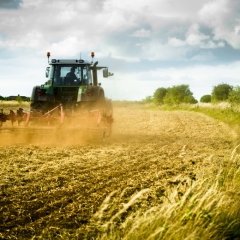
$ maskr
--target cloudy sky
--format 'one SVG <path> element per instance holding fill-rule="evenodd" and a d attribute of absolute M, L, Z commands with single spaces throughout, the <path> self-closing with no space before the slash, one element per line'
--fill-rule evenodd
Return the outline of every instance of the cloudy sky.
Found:
<path fill-rule="evenodd" d="M 202 95 L 211 94 L 212 88 L 218 84 L 225 83 L 235 86 L 240 84 L 240 0 L 117 0 L 0 0 L 0 96 L 18 95 L 30 96 L 33 86 L 45 83 L 45 68 L 48 66 L 46 52 L 50 50 L 52 58 L 79 58 L 81 52 L 81 58 L 91 61 L 90 52 L 95 51 L 95 59 L 102 65 L 107 65 L 114 76 L 107 79 L 99 78 L 107 96 L 115 100 L 140 100 L 152 95 L 158 87 L 171 87 L 175 85 L 188 84 L 195 98 L 199 100 Z"/>

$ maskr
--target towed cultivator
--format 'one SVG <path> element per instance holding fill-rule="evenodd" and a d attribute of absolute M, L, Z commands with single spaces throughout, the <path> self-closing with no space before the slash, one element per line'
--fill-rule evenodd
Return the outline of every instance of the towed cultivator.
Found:
<path fill-rule="evenodd" d="M 3 109 L 0 110 L 0 127 L 2 127 L 3 123 L 7 121 L 11 121 L 11 123 L 12 127 L 14 123 L 17 122 L 18 126 L 19 126 L 21 122 L 26 120 L 26 114 L 24 113 L 22 108 L 19 108 L 17 111 L 16 115 L 13 110 L 12 111 L 11 109 L 9 114 L 5 114 L 3 113 Z"/>
<path fill-rule="evenodd" d="M 79 134 L 83 133 L 84 139 L 97 138 L 103 139 L 111 135 L 113 118 L 113 114 L 112 103 L 110 99 L 105 98 L 104 90 L 98 82 L 98 71 L 103 69 L 103 77 L 107 78 L 114 75 L 108 71 L 108 68 L 104 66 L 98 66 L 98 62 L 93 63 L 94 53 L 91 53 L 92 59 L 91 63 L 82 59 L 53 59 L 49 62 L 50 52 L 47 53 L 48 61 L 50 66 L 46 68 L 46 76 L 48 79 L 44 84 L 33 87 L 31 98 L 30 110 L 24 111 L 20 107 L 15 114 L 11 109 L 9 115 L 0 111 L 0 132 L 6 133 L 9 132 L 15 133 L 20 132 L 22 128 L 30 132 L 43 132 L 43 134 L 49 136 L 49 131 L 53 130 L 58 136 L 58 134 L 63 138 L 70 134 L 76 136 L 76 143 Z M 13 127 L 8 127 L 2 126 L 5 121 L 10 121 Z M 18 123 L 18 127 L 13 126 L 16 121 Z"/>
<path fill-rule="evenodd" d="M 49 136 L 51 139 L 51 134 L 55 134 L 55 140 L 59 140 L 59 136 L 62 139 L 66 139 L 70 137 L 75 139 L 76 144 L 78 139 L 84 138 L 84 140 L 94 140 L 101 141 L 110 136 L 112 131 L 112 124 L 113 122 L 112 111 L 108 113 L 102 109 L 98 109 L 86 111 L 82 111 L 69 113 L 69 112 L 64 110 L 63 106 L 61 104 L 56 107 L 45 113 L 36 110 L 24 112 L 22 108 L 18 109 L 15 114 L 11 109 L 9 114 L 4 114 L 2 110 L 0 113 L 0 133 L 7 134 L 11 133 L 15 136 L 25 134 L 25 133 L 32 134 L 31 138 L 34 138 L 34 135 L 43 134 L 43 135 L 50 134 Z"/>

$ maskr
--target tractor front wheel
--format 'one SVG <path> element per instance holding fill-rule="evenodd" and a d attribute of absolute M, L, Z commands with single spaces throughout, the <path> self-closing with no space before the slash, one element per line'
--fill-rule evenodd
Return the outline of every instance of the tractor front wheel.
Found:
<path fill-rule="evenodd" d="M 30 105 L 30 109 L 33 110 L 41 111 L 43 114 L 47 112 L 49 110 L 49 106 L 50 107 L 48 102 L 40 101 L 32 101 Z"/>

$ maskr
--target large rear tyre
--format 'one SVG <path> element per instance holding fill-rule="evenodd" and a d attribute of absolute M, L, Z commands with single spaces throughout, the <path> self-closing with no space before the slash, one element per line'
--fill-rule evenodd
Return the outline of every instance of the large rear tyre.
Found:
<path fill-rule="evenodd" d="M 104 112 L 106 116 L 113 116 L 113 107 L 111 99 L 105 99 L 105 112 Z"/>
<path fill-rule="evenodd" d="M 100 110 L 104 111 L 105 107 L 105 98 L 104 93 L 105 92 L 101 91 L 98 96 L 96 101 L 87 102 L 83 104 L 84 103 L 82 103 L 80 108 L 84 109 L 88 109 L 88 111 Z"/>
<path fill-rule="evenodd" d="M 103 92 L 101 91 L 99 94 L 99 96 L 96 104 L 98 109 L 102 109 L 104 112 L 105 106 L 105 97 Z"/>

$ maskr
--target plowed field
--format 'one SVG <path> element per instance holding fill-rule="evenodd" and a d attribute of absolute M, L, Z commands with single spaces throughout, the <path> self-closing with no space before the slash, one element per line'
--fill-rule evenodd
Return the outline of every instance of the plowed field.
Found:
<path fill-rule="evenodd" d="M 50 236 L 60 239 L 63 235 L 78 239 L 89 238 L 99 232 L 99 226 L 123 219 L 129 214 L 140 208 L 145 209 L 161 203 L 165 190 L 176 184 L 182 183 L 182 189 L 179 189 L 179 196 L 183 193 L 186 186 L 197 179 L 199 174 L 204 174 L 205 169 L 210 165 L 212 159 L 221 161 L 225 156 L 229 156 L 233 148 L 236 137 L 235 132 L 226 125 L 201 114 L 182 111 L 154 111 L 131 107 L 123 108 L 114 108 L 114 120 L 113 135 L 103 143 L 90 143 L 84 144 L 80 141 L 69 144 L 54 142 L 50 144 L 44 144 L 44 139 L 48 139 L 48 134 L 41 136 L 41 142 L 15 144 L 13 139 L 11 143 L 6 143 L 1 135 L 2 146 L 0 148 L 0 239 L 30 239 L 39 236 Z"/>

